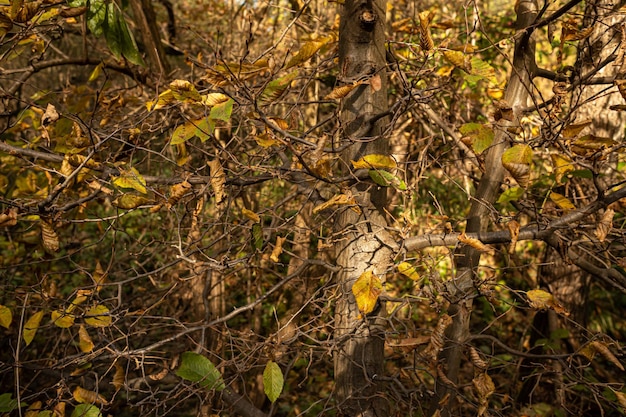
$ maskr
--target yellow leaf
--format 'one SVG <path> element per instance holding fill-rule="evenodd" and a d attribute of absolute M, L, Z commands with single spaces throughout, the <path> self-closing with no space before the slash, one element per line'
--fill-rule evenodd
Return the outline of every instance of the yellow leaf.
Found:
<path fill-rule="evenodd" d="M 86 312 L 85 319 L 85 323 L 92 326 L 97 327 L 106 327 L 112 324 L 112 318 L 109 309 L 105 306 L 101 305 L 97 305 L 92 307 Z"/>
<path fill-rule="evenodd" d="M 330 35 L 314 40 L 306 42 L 298 51 L 296 55 L 291 58 L 286 65 L 285 70 L 305 62 L 310 58 L 317 53 L 317 51 L 327 44 L 334 40 L 334 36 Z"/>
<path fill-rule="evenodd" d="M 37 417 L 45 414 L 41 413 L 43 411 L 43 405 L 42 401 L 35 401 L 29 406 L 24 415 L 26 417 Z"/>
<path fill-rule="evenodd" d="M 528 187 L 530 180 L 530 170 L 532 162 L 533 153 L 531 148 L 527 145 L 515 145 L 504 152 L 502 156 L 502 165 L 508 170 L 519 185 L 524 188 Z"/>
<path fill-rule="evenodd" d="M 176 145 L 181 144 L 196 136 L 198 125 L 201 121 L 186 121 L 186 122 L 178 126 L 177 127 L 172 134 L 170 145 Z"/>
<path fill-rule="evenodd" d="M 352 209 L 360 214 L 361 212 L 356 201 L 352 195 L 344 194 L 339 194 L 334 196 L 329 200 L 325 202 L 320 204 L 313 209 L 313 214 L 316 214 L 324 210 L 334 206 L 341 205 L 353 205 Z"/>
<path fill-rule="evenodd" d="M 260 216 L 256 213 L 248 209 L 244 208 L 241 209 L 243 215 L 247 218 L 255 223 L 259 223 L 261 219 L 260 220 Z"/>
<path fill-rule="evenodd" d="M 8 329 L 9 328 L 12 321 L 12 314 L 11 310 L 7 307 L 3 305 L 0 305 L 0 326 L 4 327 Z"/>
<path fill-rule="evenodd" d="M 566 197 L 561 194 L 555 192 L 551 192 L 549 197 L 558 207 L 565 211 L 568 211 L 573 210 L 576 208 Z"/>
<path fill-rule="evenodd" d="M 569 139 L 573 138 L 579 134 L 585 127 L 591 125 L 592 121 L 590 120 L 586 120 L 578 123 L 572 123 L 568 125 L 563 129 L 562 134 L 564 138 Z"/>
<path fill-rule="evenodd" d="M 397 168 L 397 164 L 394 158 L 390 156 L 386 155 L 375 154 L 371 154 L 363 157 L 357 161 L 350 161 L 354 169 L 379 169 L 392 170 Z"/>
<path fill-rule="evenodd" d="M 146 181 L 142 175 L 133 167 L 128 170 L 124 170 L 120 168 L 120 176 L 118 177 L 113 176 L 113 184 L 121 188 L 129 188 L 134 189 L 138 191 L 143 194 L 147 193 L 146 185 Z"/>
<path fill-rule="evenodd" d="M 78 345 L 81 352 L 86 353 L 92 352 L 94 348 L 94 344 L 89 334 L 84 325 L 81 324 L 78 333 L 79 337 L 79 341 Z"/>
<path fill-rule="evenodd" d="M 67 328 L 71 327 L 74 323 L 75 319 L 73 315 L 68 313 L 61 310 L 54 310 L 51 314 L 51 318 L 54 325 L 61 328 Z"/>
<path fill-rule="evenodd" d="M 620 391 L 617 391 L 613 390 L 614 394 L 615 394 L 618 401 L 618 402 L 622 408 L 626 410 L 626 394 Z"/>
<path fill-rule="evenodd" d="M 127 193 L 120 196 L 113 200 L 112 204 L 117 207 L 125 210 L 129 210 L 134 209 L 143 205 L 152 203 L 152 200 L 146 197 L 139 195 Z"/>
<path fill-rule="evenodd" d="M 542 290 L 531 290 L 526 293 L 529 300 L 529 304 L 532 308 L 541 309 L 551 309 L 560 314 L 569 315 L 569 314 L 565 309 L 549 292 Z"/>
<path fill-rule="evenodd" d="M 200 95 L 193 84 L 188 81 L 178 79 L 171 82 L 169 86 L 174 93 L 175 98 L 182 101 L 195 102 L 200 102 L 202 99 Z"/>
<path fill-rule="evenodd" d="M 39 311 L 32 315 L 27 321 L 24 325 L 22 337 L 25 342 L 27 346 L 31 343 L 38 329 L 42 319 L 44 315 L 44 311 Z"/>
<path fill-rule="evenodd" d="M 254 135 L 253 138 L 258 145 L 264 148 L 268 148 L 272 146 L 280 145 L 281 143 L 282 142 L 278 141 L 272 133 L 267 131 L 262 134 L 258 135 Z"/>
<path fill-rule="evenodd" d="M 420 279 L 420 277 L 416 270 L 414 266 L 407 262 L 403 262 L 397 265 L 398 272 L 414 281 L 416 281 Z"/>
<path fill-rule="evenodd" d="M 451 50 L 444 50 L 443 53 L 445 60 L 471 74 L 472 67 L 471 69 L 471 61 L 470 57 L 461 51 Z"/>
<path fill-rule="evenodd" d="M 212 107 L 219 104 L 223 103 L 229 100 L 231 98 L 230 97 L 224 94 L 220 93 L 209 93 L 211 94 L 203 95 L 202 98 L 202 102 L 205 106 Z"/>
<path fill-rule="evenodd" d="M 555 178 L 558 183 L 562 183 L 563 178 L 568 172 L 576 170 L 575 169 L 573 162 L 566 156 L 558 154 L 552 154 L 551 158 L 553 166 L 553 171 L 555 174 Z"/>
<path fill-rule="evenodd" d="M 379 296 L 382 291 L 382 283 L 378 277 L 371 271 L 364 271 L 352 286 L 352 291 L 359 309 L 363 314 L 367 314 L 373 311 L 376 305 Z"/>
<path fill-rule="evenodd" d="M 101 395 L 93 391 L 88 390 L 78 386 L 73 392 L 73 397 L 76 401 L 80 403 L 87 404 L 108 405 L 108 401 Z"/>
<path fill-rule="evenodd" d="M 282 253 L 283 251 L 282 246 L 286 239 L 286 237 L 277 236 L 275 246 L 270 256 L 270 260 L 271 260 L 276 263 L 279 262 L 279 257 Z"/>

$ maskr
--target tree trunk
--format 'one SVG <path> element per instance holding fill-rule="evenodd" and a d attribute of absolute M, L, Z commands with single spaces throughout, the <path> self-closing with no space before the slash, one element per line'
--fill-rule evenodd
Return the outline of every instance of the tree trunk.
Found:
<path fill-rule="evenodd" d="M 386 190 L 380 190 L 372 183 L 358 182 L 347 190 L 355 199 L 360 210 L 350 207 L 338 210 L 334 218 L 337 262 L 341 270 L 337 276 L 339 291 L 335 312 L 335 339 L 337 344 L 335 356 L 335 395 L 340 415 L 353 416 L 387 416 L 389 406 L 383 394 L 380 379 L 384 370 L 384 302 L 368 315 L 364 315 L 359 312 L 351 287 L 363 272 L 371 271 L 383 281 L 386 272 L 391 267 L 395 244 L 386 231 L 386 222 L 379 210 L 384 206 L 386 199 Z M 359 86 L 343 99 L 341 107 L 342 146 L 347 146 L 341 155 L 342 168 L 346 173 L 350 168 L 350 161 L 367 154 L 385 154 L 387 147 L 386 139 L 378 137 L 382 132 L 383 120 L 379 116 L 387 112 L 386 67 L 384 40 L 385 0 L 364 1 L 360 0 L 347 0 L 342 4 L 339 46 L 340 79 L 348 83 L 357 78 L 378 75 L 383 86 L 376 90 L 367 84 Z"/>
<path fill-rule="evenodd" d="M 536 70 L 534 41 L 532 39 L 532 31 L 528 30 L 525 34 L 519 37 L 516 43 L 512 73 L 506 88 L 504 99 L 515 115 L 512 121 L 499 120 L 493 146 L 488 149 L 485 161 L 485 172 L 481 178 L 468 216 L 466 233 L 478 233 L 486 231 L 489 225 L 491 207 L 500 192 L 506 169 L 502 165 L 502 155 L 509 147 L 509 140 L 507 128 L 518 126 L 522 110 L 526 105 L 532 89 L 532 80 Z M 439 410 L 441 416 L 453 416 L 456 403 L 456 388 L 447 384 L 451 382 L 457 384 L 465 342 L 470 334 L 469 326 L 475 293 L 474 276 L 480 260 L 480 252 L 469 246 L 464 246 L 455 255 L 457 273 L 447 286 L 449 293 L 450 304 L 447 314 L 453 319 L 446 331 L 447 342 L 439 359 L 444 362 L 447 368 L 446 376 L 449 382 L 437 381 L 435 394 L 428 415 L 432 415 Z M 521 0 L 516 3 L 515 9 L 517 16 L 516 28 L 519 32 L 529 27 L 535 20 L 538 9 L 537 0 Z"/>

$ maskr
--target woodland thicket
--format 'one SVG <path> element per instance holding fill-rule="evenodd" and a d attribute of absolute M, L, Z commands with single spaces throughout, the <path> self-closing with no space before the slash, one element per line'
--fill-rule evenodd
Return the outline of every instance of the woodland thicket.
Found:
<path fill-rule="evenodd" d="M 626 413 L 624 356 L 626 293 L 626 160 L 624 152 L 626 97 L 626 4 L 616 0 L 469 0 L 461 3 L 420 0 L 0 0 L 0 415 L 23 416 L 486 416 L 617 416 Z"/>

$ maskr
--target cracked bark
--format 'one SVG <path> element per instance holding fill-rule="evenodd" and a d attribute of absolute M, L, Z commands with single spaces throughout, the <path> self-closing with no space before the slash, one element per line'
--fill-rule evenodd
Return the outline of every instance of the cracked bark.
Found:
<path fill-rule="evenodd" d="M 336 349 L 334 359 L 335 383 L 335 397 L 340 415 L 351 416 L 388 416 L 389 405 L 385 399 L 380 379 L 384 371 L 384 303 L 366 317 L 361 316 L 352 293 L 352 285 L 363 272 L 370 270 L 382 278 L 391 265 L 396 246 L 386 230 L 386 221 L 379 211 L 386 203 L 386 191 L 365 183 L 358 183 L 350 189 L 360 206 L 360 215 L 349 207 L 338 211 L 334 217 L 337 261 L 340 271 L 337 275 L 339 294 L 335 309 L 335 331 Z M 361 121 L 387 111 L 387 88 L 384 40 L 385 0 L 360 1 L 356 0 L 346 0 L 341 7 L 341 17 L 339 47 L 341 80 L 377 74 L 381 77 L 382 88 L 375 92 L 368 84 L 358 87 L 342 100 L 340 118 L 343 129 L 341 146 L 347 146 L 340 156 L 344 172 L 348 172 L 351 160 L 357 160 L 361 155 L 386 153 L 387 146 L 385 138 L 375 138 L 382 133 L 386 117 L 371 123 L 367 132 L 363 132 Z"/>

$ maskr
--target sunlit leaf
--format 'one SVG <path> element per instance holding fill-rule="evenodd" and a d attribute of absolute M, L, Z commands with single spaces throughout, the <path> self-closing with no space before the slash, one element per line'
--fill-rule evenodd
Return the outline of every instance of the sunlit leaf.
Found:
<path fill-rule="evenodd" d="M 496 251 L 490 246 L 485 244 L 477 239 L 466 236 L 465 233 L 461 233 L 458 237 L 459 242 L 470 246 L 478 251 L 492 254 Z"/>
<path fill-rule="evenodd" d="M 231 98 L 225 101 L 217 104 L 211 109 L 209 119 L 214 120 L 229 121 L 232 113 L 234 101 Z"/>
<path fill-rule="evenodd" d="M 518 144 L 506 150 L 502 156 L 502 164 L 510 173 L 519 185 L 525 188 L 529 185 L 530 179 L 530 170 L 532 162 L 533 153 L 531 148 L 527 145 Z"/>
<path fill-rule="evenodd" d="M 246 208 L 242 208 L 241 211 L 244 216 L 255 223 L 259 223 L 261 219 L 260 216 L 256 213 Z"/>
<path fill-rule="evenodd" d="M 401 191 L 406 191 L 407 187 L 405 182 L 391 173 L 386 171 L 374 170 L 369 170 L 369 175 L 376 184 L 385 187 L 392 186 L 397 189 Z"/>
<path fill-rule="evenodd" d="M 325 36 L 318 39 L 306 42 L 298 51 L 296 55 L 291 58 L 286 64 L 285 69 L 288 69 L 294 66 L 300 65 L 305 62 L 318 52 L 321 48 L 327 44 L 336 40 L 333 35 L 328 35 L 330 36 Z"/>
<path fill-rule="evenodd" d="M 75 317 L 71 314 L 67 313 L 66 311 L 60 310 L 55 310 L 51 312 L 51 319 L 54 325 L 60 328 L 67 328 L 71 327 L 74 323 Z"/>
<path fill-rule="evenodd" d="M 484 61 L 476 57 L 472 57 L 470 60 L 471 70 L 471 74 L 484 78 L 491 81 L 495 81 L 495 69 L 491 65 Z"/>
<path fill-rule="evenodd" d="M 225 388 L 225 384 L 219 371 L 209 359 L 199 354 L 192 352 L 184 352 L 181 357 L 181 366 L 175 371 L 176 375 L 186 380 L 199 383 L 199 385 L 207 389 L 221 391 Z"/>
<path fill-rule="evenodd" d="M 352 292 L 355 298 L 359 310 L 364 314 L 371 313 L 374 309 L 378 300 L 378 298 L 382 291 L 382 281 L 370 270 L 369 270 L 362 273 L 352 286 Z"/>
<path fill-rule="evenodd" d="M 117 207 L 125 210 L 129 210 L 134 209 L 143 205 L 152 204 L 153 200 L 144 196 L 139 195 L 130 193 L 125 193 L 112 201 L 112 204 Z"/>
<path fill-rule="evenodd" d="M 129 168 L 131 169 L 125 170 L 120 167 L 120 176 L 112 176 L 112 183 L 121 188 L 129 188 L 134 189 L 138 191 L 143 194 L 147 193 L 146 185 L 146 181 L 142 175 L 133 167 Z"/>
<path fill-rule="evenodd" d="M 197 126 L 197 122 L 193 121 L 187 121 L 180 125 L 174 130 L 170 143 L 171 145 L 175 145 L 183 143 L 192 138 L 196 135 Z"/>
<path fill-rule="evenodd" d="M 42 319 L 44 315 L 44 311 L 38 311 L 31 316 L 26 322 L 23 328 L 22 336 L 27 346 L 31 343 L 38 329 Z"/>
<path fill-rule="evenodd" d="M 146 106 L 149 111 L 157 110 L 170 105 L 177 103 L 178 101 L 176 98 L 175 94 L 172 90 L 168 89 L 161 93 L 159 95 L 156 102 L 150 101 L 146 102 Z"/>
<path fill-rule="evenodd" d="M 571 144 L 571 150 L 578 155 L 586 157 L 589 157 L 605 149 L 613 147 L 617 144 L 613 139 L 600 137 L 590 134 L 574 140 Z"/>
<path fill-rule="evenodd" d="M 360 208 L 359 208 L 355 199 L 352 195 L 346 194 L 339 194 L 334 196 L 326 202 L 320 204 L 313 209 L 313 214 L 316 214 L 324 210 L 334 206 L 343 205 L 348 205 L 355 206 L 352 208 L 359 213 L 361 212 Z"/>
<path fill-rule="evenodd" d="M 276 139 L 274 135 L 271 132 L 267 131 L 259 135 L 254 135 L 253 138 L 258 145 L 264 148 L 268 148 L 274 146 L 280 145 L 281 143 L 280 141 Z"/>
<path fill-rule="evenodd" d="M 348 95 L 349 93 L 361 84 L 359 83 L 343 85 L 334 88 L 329 94 L 324 97 L 324 99 L 329 100 L 336 100 L 341 99 Z"/>
<path fill-rule="evenodd" d="M 279 257 L 282 253 L 283 252 L 283 248 L 282 246 L 286 239 L 286 237 L 277 236 L 275 246 L 270 256 L 270 260 L 275 263 L 279 262 Z"/>
<path fill-rule="evenodd" d="M 401 263 L 397 265 L 397 268 L 398 272 L 414 281 L 418 281 L 420 278 L 419 274 L 415 268 L 414 266 L 407 262 L 401 262 Z"/>
<path fill-rule="evenodd" d="M 263 379 L 264 391 L 270 401 L 273 403 L 277 400 L 281 393 L 283 389 L 284 381 L 283 374 L 278 364 L 272 361 L 269 361 L 266 366 L 263 373 Z"/>
<path fill-rule="evenodd" d="M 78 333 L 79 339 L 78 345 L 81 352 L 86 353 L 92 352 L 94 348 L 94 344 L 89 334 L 84 325 L 80 325 Z"/>
<path fill-rule="evenodd" d="M 397 163 L 394 158 L 388 155 L 374 154 L 364 156 L 357 161 L 350 161 L 354 169 L 379 169 L 392 170 L 397 168 Z"/>
<path fill-rule="evenodd" d="M 205 105 L 205 106 L 212 107 L 225 102 L 229 100 L 231 98 L 230 97 L 224 94 L 220 93 L 211 93 L 201 96 L 201 103 Z"/>
<path fill-rule="evenodd" d="M 549 197 L 558 207 L 565 211 L 575 210 L 573 209 L 577 208 L 563 195 L 555 192 L 551 192 Z"/>
<path fill-rule="evenodd" d="M 480 154 L 489 147 L 490 147 L 494 139 L 494 133 L 492 129 L 482 124 L 476 123 L 468 123 L 463 125 L 459 128 L 459 132 L 463 135 L 461 139 L 463 143 L 471 147 L 475 153 Z"/>
<path fill-rule="evenodd" d="M 444 50 L 443 53 L 445 60 L 471 74 L 472 69 L 471 64 L 471 60 L 470 56 L 461 51 L 451 50 Z"/>
<path fill-rule="evenodd" d="M 577 123 L 571 123 L 564 128 L 562 132 L 563 137 L 567 139 L 573 138 L 577 136 L 584 128 L 592 124 L 592 120 L 587 120 Z"/>
<path fill-rule="evenodd" d="M 74 410 L 71 415 L 71 417 L 102 417 L 101 411 L 95 406 L 91 404 L 78 404 Z"/>
<path fill-rule="evenodd" d="M 594 30 L 594 26 L 590 25 L 587 27 L 582 29 L 578 29 L 578 22 L 574 19 L 570 19 L 562 22 L 562 28 L 561 41 L 575 41 L 582 40 L 590 36 Z"/>
<path fill-rule="evenodd" d="M 0 326 L 4 327 L 8 329 L 10 326 L 12 322 L 12 313 L 11 309 L 3 305 L 0 305 Z"/>
<path fill-rule="evenodd" d="M 284 76 L 270 82 L 261 94 L 260 99 L 261 103 L 267 104 L 275 101 L 279 99 L 283 94 L 290 86 L 292 82 L 298 75 L 298 71 L 294 71 Z"/>
<path fill-rule="evenodd" d="M 180 200 L 193 186 L 185 179 L 183 182 L 175 184 L 170 187 L 170 194 L 167 203 L 167 208 L 169 209 L 173 206 L 177 204 Z"/>
<path fill-rule="evenodd" d="M 84 404 L 90 404 L 107 405 L 108 401 L 101 395 L 93 391 L 88 390 L 78 386 L 73 390 L 73 398 L 78 402 Z"/>
<path fill-rule="evenodd" d="M 551 159 L 553 166 L 553 170 L 555 174 L 555 178 L 558 183 L 562 183 L 563 178 L 567 173 L 575 170 L 575 167 L 573 163 L 567 156 L 559 154 L 551 154 Z"/>
<path fill-rule="evenodd" d="M 189 81 L 180 79 L 177 79 L 169 83 L 170 90 L 174 93 L 174 97 L 178 100 L 182 101 L 195 102 L 202 102 L 203 98 L 198 92 L 195 86 Z"/>
<path fill-rule="evenodd" d="M 565 308 L 555 299 L 553 295 L 546 291 L 542 290 L 531 290 L 526 293 L 531 307 L 537 309 L 553 309 L 556 313 L 561 314 L 568 316 L 569 314 Z"/>
<path fill-rule="evenodd" d="M 511 187 L 503 192 L 498 199 L 497 202 L 501 204 L 505 204 L 512 201 L 517 201 L 524 195 L 525 191 L 522 187 Z"/>
<path fill-rule="evenodd" d="M 86 312 L 85 317 L 85 323 L 91 326 L 96 327 L 109 327 L 112 323 L 112 318 L 109 309 L 105 306 L 100 304 L 92 307 Z"/>

